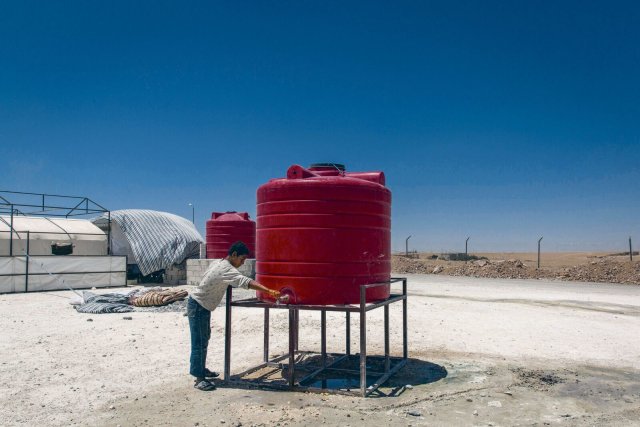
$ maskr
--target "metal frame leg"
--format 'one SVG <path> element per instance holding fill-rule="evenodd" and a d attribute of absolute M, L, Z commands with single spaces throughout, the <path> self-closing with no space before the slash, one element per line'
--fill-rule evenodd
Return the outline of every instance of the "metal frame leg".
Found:
<path fill-rule="evenodd" d="M 389 333 L 389 305 L 385 305 L 384 308 L 384 346 L 385 366 L 384 371 L 385 373 L 389 372 L 390 366 L 390 356 Z"/>
<path fill-rule="evenodd" d="M 294 312 L 295 326 L 295 339 L 294 343 L 295 351 L 298 351 L 299 347 L 299 310 L 295 308 Z"/>
<path fill-rule="evenodd" d="M 269 308 L 264 308 L 264 339 L 263 360 L 265 363 L 269 361 L 269 330 L 270 324 L 269 326 L 270 317 Z"/>
<path fill-rule="evenodd" d="M 402 280 L 403 284 L 402 286 L 404 298 L 402 302 L 403 304 L 403 357 L 405 360 L 408 359 L 408 344 L 407 311 L 407 279 L 405 278 Z"/>
<path fill-rule="evenodd" d="M 28 292 L 29 274 L 30 252 L 30 231 L 27 231 L 26 249 L 25 264 L 25 292 Z"/>
<path fill-rule="evenodd" d="M 322 367 L 326 367 L 327 354 L 326 351 L 326 310 L 321 310 L 321 355 Z"/>
<path fill-rule="evenodd" d="M 360 390 L 363 397 L 366 397 L 366 382 L 367 384 L 366 360 L 366 289 L 361 286 L 360 293 Z"/>
<path fill-rule="evenodd" d="M 14 231 L 15 231 L 13 226 L 14 222 L 14 206 L 12 203 L 10 206 L 11 210 L 10 225 L 9 229 L 10 235 L 9 256 L 13 256 L 13 237 Z"/>
<path fill-rule="evenodd" d="M 288 378 L 289 386 L 292 387 L 294 386 L 295 372 L 295 342 L 297 334 L 296 328 L 295 315 L 296 310 L 291 308 L 289 311 L 289 355 Z"/>
<path fill-rule="evenodd" d="M 231 354 L 230 356 L 231 344 L 231 330 L 232 308 L 231 302 L 232 300 L 232 287 L 228 286 L 227 290 L 226 299 L 226 310 L 225 333 L 225 350 L 224 373 L 224 382 L 229 381 L 230 377 L 230 362 Z"/>
<path fill-rule="evenodd" d="M 350 355 L 351 332 L 350 323 L 350 313 L 348 310 L 346 313 L 346 324 L 345 353 L 346 355 Z"/>

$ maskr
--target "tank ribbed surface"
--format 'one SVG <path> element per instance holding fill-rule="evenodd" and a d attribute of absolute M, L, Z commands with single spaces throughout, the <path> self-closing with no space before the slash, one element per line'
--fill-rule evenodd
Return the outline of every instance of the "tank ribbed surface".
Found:
<path fill-rule="evenodd" d="M 242 241 L 247 245 L 250 251 L 249 258 L 255 258 L 256 227 L 256 223 L 249 218 L 249 214 L 245 212 L 212 212 L 211 219 L 206 222 L 206 254 L 207 258 L 223 258 L 227 256 L 229 247 L 236 241 Z"/>
<path fill-rule="evenodd" d="M 287 178 L 271 180 L 257 190 L 257 232 L 256 265 L 257 281 L 268 287 L 289 294 L 293 304 L 333 304 L 358 303 L 360 299 L 360 285 L 389 281 L 391 268 L 390 227 L 391 193 L 384 185 L 383 172 L 346 173 L 338 168 L 331 169 L 324 167 L 306 169 L 294 164 L 287 172 Z M 389 285 L 367 291 L 367 302 L 389 297 Z M 259 298 L 269 300 L 266 295 L 258 293 Z"/>

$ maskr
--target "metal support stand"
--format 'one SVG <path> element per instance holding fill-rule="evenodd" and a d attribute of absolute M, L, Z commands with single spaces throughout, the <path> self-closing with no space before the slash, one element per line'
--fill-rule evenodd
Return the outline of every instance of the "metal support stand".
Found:
<path fill-rule="evenodd" d="M 264 342 L 263 361 L 268 363 L 269 359 L 269 308 L 265 307 L 264 312 Z"/>
<path fill-rule="evenodd" d="M 332 305 L 276 305 L 263 302 L 254 298 L 236 301 L 232 301 L 232 288 L 228 287 L 226 304 L 224 381 L 228 384 L 250 385 L 301 391 L 330 392 L 355 395 L 366 397 L 375 392 L 380 393 L 379 387 L 406 364 L 408 359 L 407 324 L 407 278 L 393 278 L 388 282 L 364 285 L 360 287 L 360 304 Z M 234 307 L 264 308 L 264 340 L 263 363 L 238 374 L 231 375 L 231 337 L 232 311 Z M 289 340 L 288 353 L 269 359 L 269 329 L 270 313 L 271 309 L 287 309 L 289 316 Z M 299 350 L 299 310 L 320 311 L 321 329 L 320 353 Z M 367 312 L 381 307 L 384 309 L 384 356 L 367 356 Z M 326 311 L 345 312 L 345 354 L 328 353 L 326 339 L 327 334 Z M 402 301 L 403 316 L 402 327 L 403 347 L 402 356 L 391 356 L 389 334 L 389 304 Z M 385 300 L 366 303 L 366 291 L 371 288 L 390 285 L 402 281 L 402 294 L 392 294 Z M 360 323 L 360 353 L 355 355 L 351 354 L 351 312 L 359 313 Z M 337 375 L 354 378 L 359 376 L 359 387 L 330 388 L 327 383 Z M 252 379 L 245 378 L 269 367 L 281 371 L 283 382 L 270 382 L 264 379 L 269 375 L 262 375 Z M 319 362 L 300 363 L 303 357 L 319 356 Z M 350 366 L 359 362 L 359 369 L 355 369 Z"/>

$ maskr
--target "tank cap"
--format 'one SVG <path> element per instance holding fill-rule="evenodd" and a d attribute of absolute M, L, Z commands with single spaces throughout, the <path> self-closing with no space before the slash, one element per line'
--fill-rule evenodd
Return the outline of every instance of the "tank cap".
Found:
<path fill-rule="evenodd" d="M 333 170 L 336 169 L 341 172 L 345 172 L 346 168 L 344 164 L 334 163 L 315 163 L 310 165 L 309 169 L 329 169 Z"/>

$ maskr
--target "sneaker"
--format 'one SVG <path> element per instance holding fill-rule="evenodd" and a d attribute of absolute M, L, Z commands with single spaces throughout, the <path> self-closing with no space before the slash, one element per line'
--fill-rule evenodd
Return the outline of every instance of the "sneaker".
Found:
<path fill-rule="evenodd" d="M 205 379 L 200 381 L 196 380 L 194 387 L 195 388 L 202 391 L 212 391 L 216 389 L 216 387 L 214 383 Z"/>

